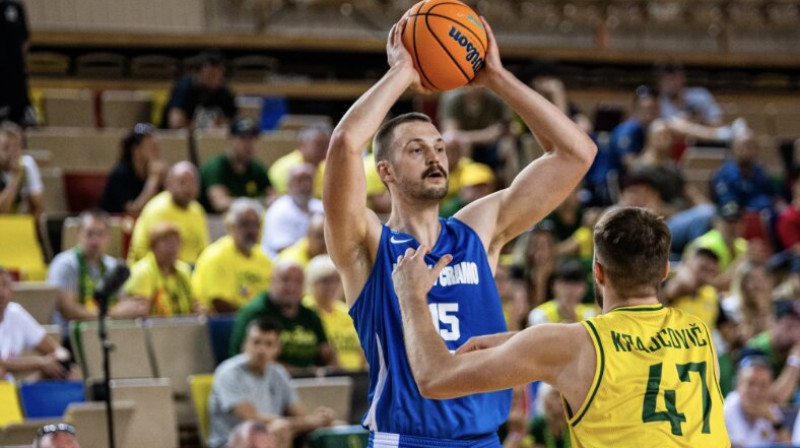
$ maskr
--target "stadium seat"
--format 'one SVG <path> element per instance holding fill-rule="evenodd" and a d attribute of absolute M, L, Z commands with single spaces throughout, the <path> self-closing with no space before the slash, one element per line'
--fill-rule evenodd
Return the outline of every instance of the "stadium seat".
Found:
<path fill-rule="evenodd" d="M 190 160 L 189 146 L 190 140 L 189 132 L 185 130 L 161 130 L 157 133 L 160 143 L 161 154 L 161 159 L 166 163 L 168 167 L 182 161 Z"/>
<path fill-rule="evenodd" d="M 46 166 L 48 167 L 40 167 L 40 171 L 44 189 L 44 207 L 48 215 L 62 215 L 68 213 L 68 209 L 66 199 L 63 176 L 63 170 L 58 167 Z"/>
<path fill-rule="evenodd" d="M 297 146 L 297 136 L 295 132 L 287 131 L 277 131 L 262 134 L 256 143 L 256 158 L 268 167 L 277 159 L 295 150 Z M 224 153 L 228 144 L 226 134 L 217 130 L 198 131 L 196 135 L 198 160 L 201 167 L 210 159 L 218 154 Z"/>
<path fill-rule="evenodd" d="M 292 379 L 292 385 L 298 393 L 298 397 L 308 410 L 312 410 L 320 406 L 325 406 L 334 410 L 338 419 L 346 420 L 350 418 L 351 399 L 353 386 L 353 379 L 347 376 Z"/>
<path fill-rule="evenodd" d="M 231 79 L 238 81 L 248 81 L 263 82 L 271 75 L 277 71 L 278 62 L 276 58 L 260 55 L 248 55 L 235 58 L 232 61 L 232 70 Z"/>
<path fill-rule="evenodd" d="M 206 446 L 206 441 L 208 437 L 209 431 L 208 401 L 213 385 L 213 374 L 204 374 L 200 375 L 193 375 L 188 378 L 191 390 L 191 395 L 197 419 L 198 426 L 203 446 Z"/>
<path fill-rule="evenodd" d="M 333 126 L 330 117 L 325 115 L 307 115 L 287 114 L 280 118 L 278 127 L 280 130 L 293 131 L 298 131 L 306 127 L 314 125 Z"/>
<path fill-rule="evenodd" d="M 43 253 L 37 235 L 36 223 L 33 217 L 29 215 L 0 215 L 0 265 L 5 267 L 19 274 L 20 279 L 26 281 L 44 281 L 46 274 L 46 267 L 43 260 Z"/>
<path fill-rule="evenodd" d="M 4 403 L 0 408 L 0 427 L 3 427 L 13 423 L 18 423 L 23 421 L 23 417 L 20 406 L 19 398 L 16 386 L 12 383 L 7 381 L 0 381 L 0 403 Z"/>
<path fill-rule="evenodd" d="M 142 378 L 154 378 L 154 372 L 147 346 L 145 330 L 138 322 L 129 320 L 109 320 L 107 324 L 108 339 L 114 348 L 110 353 L 111 375 L 113 379 Z M 73 350 L 76 358 L 79 362 L 83 371 L 84 379 L 99 378 L 103 377 L 101 345 L 99 339 L 97 321 L 75 322 L 70 322 Z"/>
<path fill-rule="evenodd" d="M 226 315 L 212 315 L 207 317 L 207 322 L 211 345 L 212 352 L 217 366 L 228 358 L 230 346 L 230 339 L 235 319 L 235 314 L 228 314 Z"/>
<path fill-rule="evenodd" d="M 101 130 L 83 127 L 54 128 L 50 127 L 31 130 L 27 133 L 27 148 L 32 149 L 50 151 L 50 166 L 61 168 L 64 172 L 77 171 L 86 171 L 109 172 L 119 159 L 120 149 L 120 143 L 126 131 L 118 129 Z"/>
<path fill-rule="evenodd" d="M 126 57 L 120 54 L 104 52 L 82 54 L 76 58 L 75 71 L 77 76 L 87 78 L 118 78 L 122 77 L 125 71 L 127 61 Z"/>
<path fill-rule="evenodd" d="M 131 129 L 136 123 L 149 122 L 152 114 L 153 102 L 153 97 L 151 93 L 144 91 L 118 91 L 105 91 L 101 93 L 101 110 L 102 126 L 106 128 L 112 128 Z"/>
<path fill-rule="evenodd" d="M 181 317 L 148 319 L 145 323 L 149 344 L 153 358 L 156 376 L 162 378 L 168 378 L 171 383 L 171 395 L 175 400 L 175 409 L 177 413 L 177 419 L 180 424 L 191 424 L 194 420 L 190 399 L 190 391 L 187 379 L 190 375 L 213 373 L 215 365 L 210 345 L 209 335 L 206 326 L 205 319 L 193 316 Z"/>
<path fill-rule="evenodd" d="M 85 403 L 72 403 L 66 410 L 64 420 L 74 426 L 76 430 L 76 437 L 81 447 L 105 447 L 109 446 L 107 434 L 106 411 L 106 406 L 104 402 L 87 402 Z M 116 446 L 120 448 L 141 448 L 122 443 L 127 440 L 136 404 L 128 400 L 120 400 L 114 399 L 112 406 Z"/>
<path fill-rule="evenodd" d="M 13 301 L 21 305 L 35 318 L 38 323 L 43 325 L 51 323 L 53 311 L 55 310 L 58 288 L 43 282 L 18 282 L 13 285 Z"/>
<path fill-rule="evenodd" d="M 78 403 L 86 401 L 84 386 L 82 381 L 61 380 L 59 381 L 39 381 L 31 383 L 22 383 L 19 387 L 20 400 L 26 419 L 41 418 L 61 418 L 70 403 Z"/>
<path fill-rule="evenodd" d="M 121 444 L 125 446 L 139 447 L 178 448 L 179 440 L 171 391 L 170 381 L 162 378 L 144 379 L 113 380 L 111 384 L 114 400 L 130 401 L 135 405 L 126 439 Z M 184 377 L 183 382 L 187 381 Z"/>
<path fill-rule="evenodd" d="M 131 76 L 135 78 L 144 78 L 167 79 L 173 78 L 177 70 L 178 61 L 175 58 L 163 55 L 154 55 L 144 55 L 133 57 L 131 61 Z"/>
<path fill-rule="evenodd" d="M 44 425 L 60 423 L 61 419 L 35 419 L 33 420 L 27 420 L 16 423 L 12 423 L 0 429 L 0 446 L 7 448 L 27 448 L 31 447 L 31 441 L 35 439 L 38 429 Z"/>
<path fill-rule="evenodd" d="M 97 207 L 102 197 L 103 192 L 108 179 L 108 172 L 98 171 L 83 171 L 81 172 L 72 171 L 64 173 L 64 181 L 67 205 L 70 212 L 76 214 L 89 209 Z"/>
<path fill-rule="evenodd" d="M 62 89 L 48 89 L 43 91 L 43 95 L 42 100 L 45 123 L 49 126 L 54 127 L 83 127 L 92 128 L 97 126 L 96 111 L 93 92 L 86 90 Z"/>
<path fill-rule="evenodd" d="M 28 74 L 32 76 L 63 76 L 68 74 L 70 65 L 70 60 L 68 56 L 63 54 L 51 52 L 34 51 L 29 53 L 26 57 L 25 61 Z"/>

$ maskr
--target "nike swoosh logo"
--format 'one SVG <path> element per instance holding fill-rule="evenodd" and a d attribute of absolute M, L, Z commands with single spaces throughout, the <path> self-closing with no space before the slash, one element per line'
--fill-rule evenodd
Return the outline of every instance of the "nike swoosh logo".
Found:
<path fill-rule="evenodd" d="M 399 240 L 394 236 L 393 235 L 390 239 L 390 242 L 393 244 L 401 244 L 406 243 L 412 241 L 412 239 L 405 239 Z"/>

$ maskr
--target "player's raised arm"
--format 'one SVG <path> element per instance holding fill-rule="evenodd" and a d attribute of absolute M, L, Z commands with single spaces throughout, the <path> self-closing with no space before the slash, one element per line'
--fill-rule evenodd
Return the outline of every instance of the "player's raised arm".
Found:
<path fill-rule="evenodd" d="M 523 169 L 508 188 L 486 197 L 464 208 L 455 216 L 474 228 L 482 238 L 490 256 L 494 256 L 504 244 L 531 227 L 561 203 L 575 187 L 591 165 L 597 148 L 589 137 L 554 105 L 520 81 L 502 66 L 496 41 L 488 23 L 484 22 L 489 42 L 485 66 L 472 83 L 491 89 L 522 117 L 545 151 L 544 155 Z"/>
<path fill-rule="evenodd" d="M 425 398 L 446 399 L 477 393 L 500 390 L 538 380 L 543 380 L 559 388 L 569 400 L 579 403 L 589 388 L 595 365 L 593 346 L 586 330 L 581 324 L 546 324 L 532 327 L 515 334 L 499 345 L 489 348 L 456 355 L 452 355 L 432 325 L 426 296 L 442 268 L 450 262 L 450 256 L 444 255 L 431 270 L 425 265 L 424 255 L 428 248 L 423 245 L 416 251 L 410 248 L 397 264 L 392 277 L 399 300 L 402 314 L 404 339 L 411 369 L 420 392 Z M 587 349 L 591 349 L 591 354 L 587 357 Z"/>
<path fill-rule="evenodd" d="M 415 70 L 410 56 L 402 43 L 401 35 L 407 19 L 403 19 L 394 26 L 390 32 L 387 44 L 387 54 L 390 68 L 381 80 L 359 98 L 340 121 L 333 133 L 328 151 L 324 178 L 323 199 L 325 210 L 325 237 L 331 257 L 342 272 L 346 296 L 349 304 L 353 301 L 366 280 L 370 269 L 366 266 L 366 243 L 370 226 L 380 229 L 378 218 L 366 207 L 366 181 L 362 156 L 363 147 L 376 131 L 394 103 L 410 87 L 419 87 L 419 76 Z"/>

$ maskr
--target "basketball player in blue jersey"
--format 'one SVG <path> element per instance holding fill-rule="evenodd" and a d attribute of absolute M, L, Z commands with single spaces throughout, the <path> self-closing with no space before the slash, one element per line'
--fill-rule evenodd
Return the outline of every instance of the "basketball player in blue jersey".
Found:
<path fill-rule="evenodd" d="M 575 187 L 592 163 L 596 149 L 590 138 L 556 108 L 503 68 L 491 29 L 485 24 L 489 43 L 485 66 L 471 84 L 488 88 L 509 104 L 531 128 L 547 153 L 526 167 L 508 188 L 469 204 L 449 220 L 439 219 L 438 207 L 449 186 L 444 140 L 425 114 L 405 114 L 380 125 L 392 106 L 407 89 L 423 91 L 409 53 L 403 46 L 401 36 L 406 20 L 399 21 L 390 32 L 387 47 L 390 70 L 352 106 L 335 129 L 328 152 L 324 179 L 325 235 L 329 251 L 342 277 L 347 302 L 370 367 L 369 409 L 362 422 L 370 431 L 370 447 L 498 447 L 497 429 L 509 416 L 511 391 L 490 392 L 446 400 L 423 399 L 411 373 L 404 344 L 401 314 L 391 279 L 393 264 L 406 250 L 424 244 L 431 249 L 425 261 L 432 266 L 445 254 L 452 254 L 452 261 L 443 269 L 429 295 L 429 310 L 438 333 L 452 352 L 472 337 L 506 331 L 503 315 L 493 276 L 501 248 L 553 210 Z M 361 150 L 372 136 L 377 171 L 391 194 L 392 211 L 385 226 L 366 205 L 366 182 Z"/>

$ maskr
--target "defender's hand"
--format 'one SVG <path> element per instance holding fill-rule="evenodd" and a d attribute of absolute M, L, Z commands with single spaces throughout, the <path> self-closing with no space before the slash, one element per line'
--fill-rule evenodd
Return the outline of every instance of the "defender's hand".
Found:
<path fill-rule="evenodd" d="M 428 268 L 425 262 L 425 255 L 429 249 L 425 245 L 422 245 L 416 250 L 408 248 L 405 254 L 401 256 L 393 272 L 392 277 L 396 293 L 401 300 L 412 299 L 425 299 L 428 293 L 434 284 L 441 271 L 452 259 L 452 255 L 445 255 L 441 257 L 433 268 Z"/>

